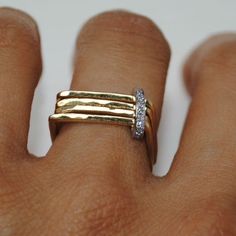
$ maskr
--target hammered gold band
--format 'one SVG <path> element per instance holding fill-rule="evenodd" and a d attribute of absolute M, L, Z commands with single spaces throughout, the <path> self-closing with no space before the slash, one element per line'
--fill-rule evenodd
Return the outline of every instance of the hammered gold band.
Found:
<path fill-rule="evenodd" d="M 156 133 L 154 127 L 154 110 L 152 104 L 144 98 L 143 90 L 136 90 L 136 96 L 114 93 L 97 92 L 83 91 L 63 91 L 59 93 L 58 92 L 56 105 L 54 114 L 49 117 L 49 124 L 52 141 L 55 139 L 59 131 L 61 124 L 71 122 L 105 123 L 106 124 L 121 125 L 130 127 L 135 138 L 141 139 L 144 134 L 145 136 L 151 167 L 155 164 L 157 152 L 156 141 Z"/>

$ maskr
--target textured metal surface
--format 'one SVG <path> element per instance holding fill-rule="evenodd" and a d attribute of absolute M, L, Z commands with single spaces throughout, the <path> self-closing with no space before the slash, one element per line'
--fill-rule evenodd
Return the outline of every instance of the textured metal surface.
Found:
<path fill-rule="evenodd" d="M 57 98 L 55 113 L 49 117 L 49 124 L 52 140 L 55 139 L 62 125 L 66 123 L 96 123 L 127 126 L 131 128 L 132 132 L 135 129 L 137 109 L 135 96 L 122 94 L 82 91 L 65 91 L 58 93 Z M 147 99 L 144 104 L 145 106 L 145 138 L 151 167 L 155 164 L 157 153 L 157 146 L 155 125 L 156 119 L 153 106 Z"/>
<path fill-rule="evenodd" d="M 83 91 L 75 91 L 72 90 L 68 91 L 63 91 L 59 93 L 58 92 L 57 99 L 60 100 L 64 98 L 89 98 L 102 99 L 109 100 L 126 102 L 135 103 L 135 97 L 131 95 L 120 94 L 116 93 L 99 92 Z"/>
<path fill-rule="evenodd" d="M 87 113 L 96 114 L 115 115 L 129 117 L 134 118 L 135 116 L 135 105 L 133 104 L 115 101 L 104 100 L 96 99 L 90 99 L 70 98 L 66 98 L 68 99 L 64 99 L 57 102 L 56 107 L 55 113 Z"/>

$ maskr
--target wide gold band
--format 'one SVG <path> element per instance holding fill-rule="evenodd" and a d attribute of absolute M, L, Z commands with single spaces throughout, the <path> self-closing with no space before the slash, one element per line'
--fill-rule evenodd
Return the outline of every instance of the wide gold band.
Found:
<path fill-rule="evenodd" d="M 138 104 L 137 97 L 130 95 L 100 92 L 80 91 L 63 91 L 57 94 L 57 101 L 54 114 L 49 117 L 49 124 L 52 141 L 55 139 L 59 131 L 61 124 L 71 122 L 83 122 L 100 123 L 118 125 L 127 126 L 131 128 L 131 130 L 135 129 L 137 120 L 137 109 L 140 109 L 141 104 Z M 156 135 L 154 124 L 155 119 L 153 105 L 147 100 L 145 100 L 145 138 L 149 154 L 151 168 L 155 164 L 157 152 Z"/>

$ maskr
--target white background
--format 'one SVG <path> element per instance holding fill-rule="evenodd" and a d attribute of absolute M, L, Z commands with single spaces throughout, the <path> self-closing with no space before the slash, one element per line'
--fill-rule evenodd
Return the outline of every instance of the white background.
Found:
<path fill-rule="evenodd" d="M 231 31 L 236 29 L 236 0 L 180 0 L 176 1 L 170 0 L 89 0 L 84 1 L 80 0 L 30 0 L 0 0 L 0 6 L 10 6 L 24 10 L 34 17 L 37 21 L 40 29 L 42 41 L 42 47 L 44 62 L 44 69 L 41 81 L 36 91 L 31 122 L 29 148 L 34 154 L 41 155 L 45 154 L 51 145 L 47 122 L 48 116 L 54 111 L 55 96 L 58 91 L 69 88 L 72 70 L 71 65 L 75 39 L 78 31 L 86 20 L 95 14 L 111 9 L 125 9 L 143 14 L 154 20 L 163 31 L 171 46 L 172 50 L 172 57 L 169 72 L 161 123 L 159 130 L 159 146 L 158 161 L 155 170 L 155 174 L 162 175 L 166 173 L 178 146 L 179 139 L 184 121 L 189 102 L 189 98 L 182 83 L 181 67 L 184 60 L 192 48 L 201 41 L 210 35 L 222 31 Z"/>

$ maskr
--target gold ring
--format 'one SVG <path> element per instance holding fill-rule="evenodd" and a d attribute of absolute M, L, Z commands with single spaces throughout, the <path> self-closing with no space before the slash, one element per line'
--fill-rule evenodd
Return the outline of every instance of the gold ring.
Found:
<path fill-rule="evenodd" d="M 156 132 L 154 126 L 154 122 L 155 118 L 153 105 L 144 96 L 144 91 L 141 89 L 137 89 L 134 95 L 128 95 L 124 94 L 100 92 L 82 91 L 63 91 L 59 93 L 58 92 L 56 105 L 54 114 L 49 117 L 49 124 L 52 142 L 59 132 L 61 124 L 71 122 L 81 122 L 100 123 L 127 126 L 131 128 L 132 136 L 136 139 L 141 139 L 145 137 L 151 169 L 156 161 L 157 150 L 156 145 Z"/>

